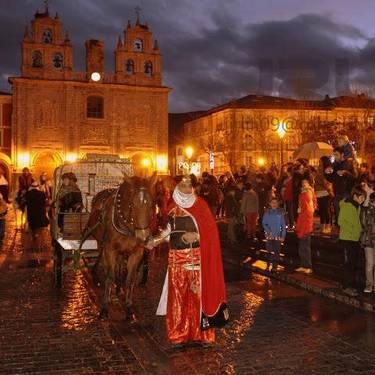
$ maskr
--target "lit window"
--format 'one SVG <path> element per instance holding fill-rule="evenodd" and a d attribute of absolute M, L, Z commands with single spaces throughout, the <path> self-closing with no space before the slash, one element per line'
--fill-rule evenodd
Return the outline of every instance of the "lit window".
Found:
<path fill-rule="evenodd" d="M 42 55 L 40 51 L 34 51 L 32 54 L 32 66 L 38 68 L 43 66 L 42 61 Z"/>
<path fill-rule="evenodd" d="M 103 118 L 104 116 L 104 101 L 102 97 L 96 96 L 91 96 L 87 98 L 87 117 L 90 118 Z"/>
<path fill-rule="evenodd" d="M 56 53 L 55 55 L 54 53 L 53 60 L 53 64 L 55 68 L 59 68 L 58 69 L 63 67 L 63 55 L 60 53 Z"/>
<path fill-rule="evenodd" d="M 146 61 L 144 65 L 144 72 L 147 76 L 151 76 L 153 72 L 153 66 L 151 61 Z"/>
<path fill-rule="evenodd" d="M 43 43 L 47 44 L 51 44 L 52 42 L 52 31 L 49 29 L 45 29 L 43 33 Z"/>
<path fill-rule="evenodd" d="M 143 41 L 140 39 L 135 39 L 134 42 L 134 50 L 135 52 L 139 52 L 143 51 Z"/>
<path fill-rule="evenodd" d="M 134 61 L 130 59 L 126 61 L 126 74 L 130 75 L 134 74 Z"/>

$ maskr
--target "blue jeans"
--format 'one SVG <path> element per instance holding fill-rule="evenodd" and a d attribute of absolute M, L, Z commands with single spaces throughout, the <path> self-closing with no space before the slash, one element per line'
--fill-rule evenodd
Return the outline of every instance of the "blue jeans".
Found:
<path fill-rule="evenodd" d="M 358 284 L 358 265 L 360 258 L 361 249 L 360 245 L 358 241 L 354 241 L 340 240 L 340 243 L 345 253 L 345 259 L 343 276 L 343 280 L 342 284 L 344 289 L 347 288 L 351 288 L 358 289 L 359 285 Z"/>
<path fill-rule="evenodd" d="M 277 240 L 267 240 L 266 243 L 266 250 L 268 251 L 269 255 L 269 260 L 272 265 L 272 266 L 276 266 L 279 264 L 280 258 L 281 242 Z"/>

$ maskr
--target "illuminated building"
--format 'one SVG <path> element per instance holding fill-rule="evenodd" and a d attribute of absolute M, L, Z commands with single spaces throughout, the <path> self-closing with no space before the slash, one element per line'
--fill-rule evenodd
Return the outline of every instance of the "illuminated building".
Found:
<path fill-rule="evenodd" d="M 257 95 L 249 95 L 244 97 L 213 108 L 207 111 L 195 112 L 181 115 L 177 114 L 170 115 L 170 128 L 173 132 L 176 143 L 169 148 L 171 153 L 174 148 L 182 155 L 182 144 L 188 144 L 193 146 L 195 151 L 192 161 L 199 162 L 201 166 L 201 171 L 211 171 L 210 156 L 214 155 L 214 174 L 221 174 L 230 169 L 235 173 L 242 165 L 259 167 L 259 159 L 266 168 L 273 162 L 278 164 L 292 160 L 293 153 L 302 143 L 317 141 L 335 143 L 337 137 L 340 133 L 347 134 L 351 140 L 355 142 L 358 150 L 358 156 L 369 162 L 375 161 L 375 100 L 362 95 L 354 96 L 345 96 L 312 101 Z"/>
<path fill-rule="evenodd" d="M 19 173 L 22 168 L 28 166 L 37 177 L 44 169 L 51 175 L 53 168 L 65 161 L 73 161 L 89 153 L 114 154 L 140 161 L 146 157 L 151 159 L 154 165 L 167 170 L 165 161 L 168 157 L 168 98 L 169 88 L 162 86 L 161 57 L 158 42 L 154 40 L 148 25 L 140 22 L 139 15 L 134 25 L 128 22 L 123 35 L 119 37 L 115 51 L 115 73 L 107 73 L 104 68 L 104 46 L 102 42 L 94 39 L 86 41 L 86 71 L 76 72 L 73 65 L 73 48 L 68 34 L 63 32 L 63 25 L 58 15 L 51 17 L 47 6 L 44 11 L 36 13 L 31 23 L 31 28 L 26 28 L 22 44 L 21 76 L 9 78 L 12 88 L 12 94 L 7 100 L 11 102 L 13 108 L 12 123 L 12 142 L 11 153 L 2 152 L 11 158 L 0 154 L 10 171 Z"/>

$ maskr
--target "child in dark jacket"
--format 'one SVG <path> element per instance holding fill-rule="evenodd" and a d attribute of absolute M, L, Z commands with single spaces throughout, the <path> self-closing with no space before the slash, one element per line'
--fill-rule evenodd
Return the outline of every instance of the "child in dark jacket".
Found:
<path fill-rule="evenodd" d="M 238 218 L 240 214 L 240 204 L 236 198 L 236 188 L 231 186 L 224 199 L 225 215 L 228 220 L 228 224 L 227 235 L 230 242 L 232 244 L 236 243 L 238 239 L 236 233 L 235 229 L 238 222 Z"/>
<path fill-rule="evenodd" d="M 276 198 L 272 198 L 270 202 L 270 209 L 266 210 L 263 216 L 262 221 L 263 228 L 265 233 L 266 241 L 266 248 L 269 253 L 270 257 L 270 262 L 272 265 L 271 271 L 277 271 L 277 267 L 279 263 L 280 257 L 281 244 L 284 242 L 286 234 L 286 225 L 284 216 L 284 212 L 279 207 L 279 202 Z"/>
<path fill-rule="evenodd" d="M 245 183 L 244 191 L 241 203 L 241 207 L 240 209 L 245 221 L 245 226 L 246 234 L 249 239 L 253 239 L 256 235 L 257 223 L 259 207 L 259 202 L 257 194 L 253 189 L 251 183 Z"/>

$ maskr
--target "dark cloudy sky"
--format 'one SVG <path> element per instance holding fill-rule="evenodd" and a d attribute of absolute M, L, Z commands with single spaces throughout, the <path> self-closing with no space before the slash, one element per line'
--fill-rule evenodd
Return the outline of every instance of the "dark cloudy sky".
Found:
<path fill-rule="evenodd" d="M 74 46 L 74 62 L 76 71 L 84 68 L 84 40 L 90 38 L 103 39 L 106 49 L 106 71 L 113 71 L 113 48 L 129 17 L 134 21 L 135 15 L 134 8 L 139 5 L 142 9 L 142 20 L 146 20 L 160 43 L 163 56 L 163 82 L 173 89 L 170 98 L 170 111 L 183 111 L 204 109 L 250 93 L 282 95 L 314 98 L 345 93 L 350 90 L 375 96 L 375 0 L 111 0 L 50 0 L 50 13 L 58 11 L 64 26 L 70 33 Z M 20 56 L 20 44 L 25 26 L 30 22 L 35 11 L 43 8 L 43 0 L 0 0 L 0 90 L 9 90 L 6 77 L 19 74 Z"/>

